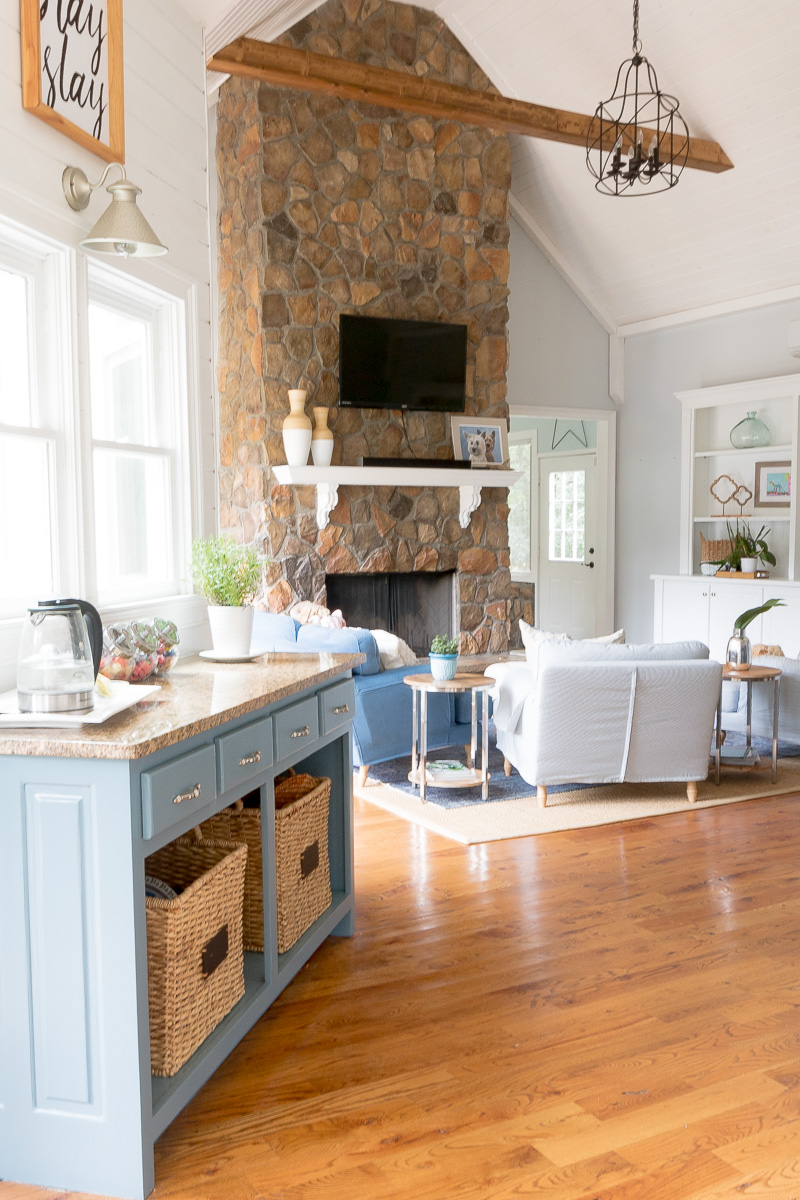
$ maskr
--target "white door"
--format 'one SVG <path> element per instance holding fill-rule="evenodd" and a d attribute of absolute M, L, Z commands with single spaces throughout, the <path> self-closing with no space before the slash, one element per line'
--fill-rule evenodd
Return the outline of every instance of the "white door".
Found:
<path fill-rule="evenodd" d="M 597 500 L 596 471 L 596 453 L 565 456 L 546 456 L 539 459 L 539 557 L 536 599 L 536 625 L 547 630 L 566 633 L 573 638 L 593 637 L 596 632 L 596 601 L 599 576 L 596 509 Z"/>

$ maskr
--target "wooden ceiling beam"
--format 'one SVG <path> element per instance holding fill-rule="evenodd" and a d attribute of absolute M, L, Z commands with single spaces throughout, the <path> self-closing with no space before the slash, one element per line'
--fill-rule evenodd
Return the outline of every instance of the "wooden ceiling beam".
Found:
<path fill-rule="evenodd" d="M 302 89 L 459 122 L 584 147 L 593 117 L 467 88 L 426 78 L 245 37 L 241 37 L 215 53 L 206 64 L 210 70 L 254 79 L 275 85 Z M 719 144 L 706 139 L 690 138 L 687 167 L 717 173 L 730 169 L 733 164 Z M 648 144 L 655 130 L 644 129 L 644 145 Z M 609 137 L 606 148 L 611 149 L 613 138 Z"/>

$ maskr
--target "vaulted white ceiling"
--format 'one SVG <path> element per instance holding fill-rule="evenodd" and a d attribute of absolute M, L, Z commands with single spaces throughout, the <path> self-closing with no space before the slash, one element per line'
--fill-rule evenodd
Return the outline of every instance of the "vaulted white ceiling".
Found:
<path fill-rule="evenodd" d="M 611 198 L 595 192 L 581 148 L 514 137 L 513 203 L 520 221 L 610 328 L 757 296 L 800 294 L 800 1 L 788 0 L 641 0 L 640 37 L 663 89 L 677 96 L 692 135 L 717 140 L 735 164 L 733 170 L 717 175 L 688 169 L 672 192 L 638 198 Z M 612 91 L 618 65 L 631 52 L 631 0 L 423 0 L 423 6 L 437 12 L 505 95 L 590 114 Z M 211 50 L 242 33 L 271 39 L 319 4 L 313 0 L 181 0 L 185 7 L 205 22 Z"/>

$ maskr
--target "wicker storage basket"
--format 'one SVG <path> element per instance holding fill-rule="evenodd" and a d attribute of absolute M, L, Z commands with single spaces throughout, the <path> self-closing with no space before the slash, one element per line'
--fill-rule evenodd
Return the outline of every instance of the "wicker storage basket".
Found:
<path fill-rule="evenodd" d="M 328 815 L 331 779 L 300 774 L 280 782 L 275 788 L 275 820 L 277 899 L 278 953 L 283 953 L 291 947 L 308 927 L 329 907 L 332 899 L 330 880 L 328 846 Z"/>
<path fill-rule="evenodd" d="M 710 540 L 705 538 L 702 532 L 699 532 L 701 544 L 701 562 L 710 563 L 720 562 L 728 555 L 731 549 L 731 543 L 729 539 Z"/>
<path fill-rule="evenodd" d="M 242 903 L 247 846 L 206 840 L 196 835 L 177 839 L 146 859 L 145 871 L 181 891 L 175 899 L 146 898 L 148 985 L 152 1073 L 161 1076 L 174 1075 L 244 994 L 242 939 Z"/>
<path fill-rule="evenodd" d="M 244 843 L 247 847 L 247 860 L 244 881 L 243 933 L 243 948 L 249 951 L 264 952 L 263 865 L 261 807 L 246 807 L 241 799 L 234 804 L 203 822 L 201 828 L 204 837 L 235 843 Z"/>

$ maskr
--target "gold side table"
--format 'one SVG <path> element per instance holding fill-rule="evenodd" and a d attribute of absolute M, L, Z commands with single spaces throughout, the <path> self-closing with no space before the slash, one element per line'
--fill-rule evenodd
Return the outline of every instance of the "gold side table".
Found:
<path fill-rule="evenodd" d="M 773 719 L 771 771 L 771 782 L 777 782 L 777 756 L 780 684 L 781 669 L 751 664 L 747 669 L 739 669 L 726 662 L 723 668 L 722 681 L 734 681 L 746 684 L 746 752 L 751 750 L 752 687 L 755 682 L 767 682 L 772 684 L 773 692 Z M 760 764 L 757 756 L 741 761 L 724 763 L 722 757 L 722 684 L 717 711 L 715 749 L 715 784 L 720 785 L 720 766 L 742 766 L 755 767 Z"/>

